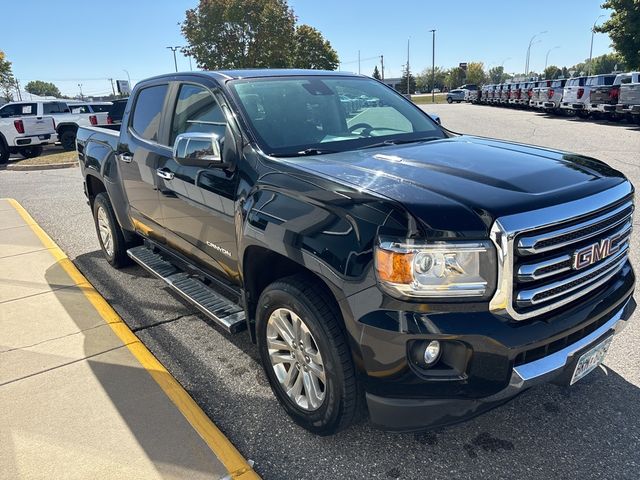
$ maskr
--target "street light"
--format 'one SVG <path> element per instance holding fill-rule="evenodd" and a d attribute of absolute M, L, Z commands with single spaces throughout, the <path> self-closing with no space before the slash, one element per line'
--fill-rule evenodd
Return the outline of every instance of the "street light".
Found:
<path fill-rule="evenodd" d="M 435 103 L 435 91 L 434 93 L 435 85 L 435 33 L 436 31 L 437 30 L 434 29 L 430 30 L 432 33 L 432 81 L 431 85 L 432 95 L 432 103 Z"/>
<path fill-rule="evenodd" d="M 177 66 L 176 51 L 181 48 L 183 47 L 181 46 L 168 46 L 165 48 L 172 50 L 173 54 L 175 70 L 175 72 L 178 72 Z"/>
<path fill-rule="evenodd" d="M 554 47 L 548 50 L 545 57 L 545 65 L 543 73 L 546 71 L 547 66 L 548 62 L 548 58 L 551 51 L 555 49 L 559 49 L 561 47 L 559 46 L 554 46 Z"/>
<path fill-rule="evenodd" d="M 540 35 L 547 33 L 549 33 L 547 31 L 543 31 L 538 33 L 531 37 L 528 47 L 526 56 L 525 71 L 525 77 L 528 76 L 530 63 L 530 55 L 531 47 L 533 44 L 534 39 Z"/>
<path fill-rule="evenodd" d="M 594 23 L 591 30 L 592 34 L 591 36 L 590 51 L 589 59 L 588 74 L 586 75 L 591 75 L 592 63 L 593 39 L 594 41 L 595 28 L 597 23 L 600 18 L 605 17 L 604 13 L 603 15 L 598 16 L 594 22 Z"/>
<path fill-rule="evenodd" d="M 126 74 L 128 79 L 129 85 L 130 88 L 131 86 L 131 81 L 129 73 L 126 69 L 123 69 L 123 70 Z"/>
<path fill-rule="evenodd" d="M 82 91 L 82 84 L 80 83 L 78 83 L 78 85 L 80 92 L 81 100 L 84 101 L 84 97 Z"/>

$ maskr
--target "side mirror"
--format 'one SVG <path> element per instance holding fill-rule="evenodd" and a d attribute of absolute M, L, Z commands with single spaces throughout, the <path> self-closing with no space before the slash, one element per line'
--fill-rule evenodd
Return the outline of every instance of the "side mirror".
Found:
<path fill-rule="evenodd" d="M 209 133 L 192 132 L 194 133 L 186 133 L 178 135 L 175 141 L 173 149 L 173 156 L 175 161 L 181 165 L 190 166 L 206 166 L 210 164 L 217 164 L 222 167 L 221 147 L 218 135 Z"/>

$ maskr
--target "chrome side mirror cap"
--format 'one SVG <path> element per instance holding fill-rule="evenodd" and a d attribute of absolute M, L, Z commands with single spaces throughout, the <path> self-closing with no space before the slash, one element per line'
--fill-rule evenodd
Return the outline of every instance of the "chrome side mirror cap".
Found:
<path fill-rule="evenodd" d="M 181 165 L 198 166 L 202 166 L 210 164 L 222 164 L 221 149 L 220 141 L 218 135 L 211 133 L 190 132 L 188 133 L 179 134 L 174 142 L 173 151 L 174 160 Z"/>

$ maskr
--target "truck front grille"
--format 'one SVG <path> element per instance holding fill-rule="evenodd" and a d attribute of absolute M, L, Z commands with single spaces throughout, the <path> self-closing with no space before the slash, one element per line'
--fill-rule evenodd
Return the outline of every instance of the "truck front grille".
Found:
<path fill-rule="evenodd" d="M 566 219 L 559 219 L 562 208 L 552 207 L 547 224 L 544 210 L 534 212 L 533 218 L 538 219 L 539 225 L 523 222 L 523 218 L 508 217 L 498 220 L 492 234 L 502 259 L 499 286 L 491 306 L 492 310 L 507 314 L 516 320 L 520 320 L 547 313 L 573 303 L 606 284 L 621 270 L 627 261 L 632 229 L 633 202 L 630 187 L 611 189 L 627 195 L 618 196 L 612 190 L 584 200 L 591 208 L 585 211 L 587 206 L 574 202 L 565 209 Z M 511 224 L 515 226 L 524 225 L 524 227 L 510 230 L 504 226 Z M 575 205 L 578 214 L 571 215 Z"/>

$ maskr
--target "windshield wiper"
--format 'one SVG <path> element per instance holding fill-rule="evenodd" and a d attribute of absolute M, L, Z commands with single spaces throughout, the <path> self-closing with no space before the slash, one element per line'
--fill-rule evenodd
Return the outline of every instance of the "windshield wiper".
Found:
<path fill-rule="evenodd" d="M 357 148 L 358 150 L 363 149 L 373 148 L 386 146 L 393 145 L 398 145 L 402 144 L 423 142 L 437 139 L 440 137 L 422 137 L 424 138 L 412 139 L 395 139 L 397 140 L 389 139 L 385 140 L 381 142 L 378 142 Z"/>
<path fill-rule="evenodd" d="M 316 148 L 308 148 L 301 151 L 296 152 L 274 153 L 269 154 L 270 156 L 279 157 L 292 157 L 312 155 L 319 155 L 324 154 L 337 153 L 336 150 Z"/>

